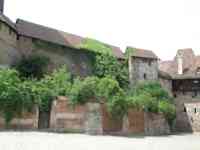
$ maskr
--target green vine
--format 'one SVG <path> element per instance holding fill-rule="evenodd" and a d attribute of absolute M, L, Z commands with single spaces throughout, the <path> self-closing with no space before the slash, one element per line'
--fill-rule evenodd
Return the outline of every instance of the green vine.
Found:
<path fill-rule="evenodd" d="M 99 41 L 93 39 L 87 38 L 85 38 L 80 45 L 76 46 L 81 49 L 86 49 L 94 52 L 97 53 L 101 54 L 105 54 L 113 56 L 113 52 L 112 47 Z"/>

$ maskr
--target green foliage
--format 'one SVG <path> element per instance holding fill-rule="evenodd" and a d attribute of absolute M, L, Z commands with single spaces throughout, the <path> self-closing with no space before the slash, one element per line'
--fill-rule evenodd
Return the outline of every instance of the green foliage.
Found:
<path fill-rule="evenodd" d="M 45 76 L 42 80 L 38 81 L 37 86 L 37 92 L 39 97 L 40 103 L 40 110 L 43 111 L 49 111 L 50 109 L 52 100 L 53 100 L 58 96 L 63 95 L 61 96 L 66 96 L 68 95 L 71 88 L 71 76 L 67 70 L 65 66 L 63 66 L 63 67 L 59 69 L 54 71 L 52 74 L 48 75 Z"/>
<path fill-rule="evenodd" d="M 16 64 L 14 66 L 19 72 L 21 77 L 26 78 L 35 78 L 39 79 L 42 78 L 47 71 L 47 67 L 49 62 L 50 62 L 49 58 L 45 56 L 36 55 L 32 55 L 28 57 L 24 57 Z"/>
<path fill-rule="evenodd" d="M 124 115 L 125 107 L 126 103 L 124 103 L 125 98 L 125 94 L 123 90 L 120 87 L 117 81 L 114 79 L 110 77 L 101 78 L 93 77 L 88 77 L 80 81 L 80 79 L 79 78 L 75 80 L 72 86 L 70 93 L 70 99 L 72 103 L 72 104 L 76 105 L 77 104 L 83 104 L 87 102 L 92 100 L 93 101 L 95 100 L 99 102 L 104 102 L 108 106 L 108 110 L 116 116 L 122 116 L 123 113 Z"/>
<path fill-rule="evenodd" d="M 143 110 L 149 112 L 153 112 L 157 113 L 158 111 L 158 101 L 148 93 L 144 93 L 134 96 L 132 96 L 127 98 L 127 102 L 129 107 L 132 107 L 138 110 Z"/>
<path fill-rule="evenodd" d="M 135 48 L 129 47 L 128 46 L 125 52 L 125 55 L 126 59 L 127 59 L 134 54 Z"/>
<path fill-rule="evenodd" d="M 166 101 L 160 101 L 159 104 L 158 109 L 159 107 L 159 112 L 163 113 L 165 117 L 168 121 L 171 126 L 173 125 L 173 122 L 176 117 L 176 109 L 174 105 L 170 103 L 169 103 Z"/>
<path fill-rule="evenodd" d="M 153 81 L 150 81 L 146 82 L 142 82 L 138 84 L 135 88 L 130 91 L 126 101 L 127 102 L 127 106 L 133 108 L 150 112 L 159 113 L 157 112 L 163 113 L 166 118 L 170 124 L 172 123 L 175 118 L 175 113 L 176 115 L 175 109 L 175 105 L 171 102 L 173 102 L 171 97 L 168 94 L 161 86 L 158 82 Z"/>
<path fill-rule="evenodd" d="M 18 72 L 14 70 L 10 69 L 1 69 L 0 72 L 0 81 L 1 79 L 0 86 L 0 109 L 1 113 L 3 113 L 7 126 L 14 116 L 15 117 L 20 116 L 24 110 L 30 110 L 30 107 L 34 105 L 35 104 L 36 96 L 32 90 L 32 81 L 29 81 L 23 82 L 20 80 Z"/>
<path fill-rule="evenodd" d="M 95 98 L 96 91 L 96 87 L 99 81 L 100 80 L 96 77 L 88 77 L 83 80 L 78 79 L 80 78 L 75 79 L 74 83 L 73 83 L 69 96 L 70 94 L 70 99 L 72 103 L 73 105 L 74 103 L 74 105 L 79 103 L 82 104 L 88 101 L 89 100 L 95 99 L 96 97 Z"/>
<path fill-rule="evenodd" d="M 149 81 L 147 82 L 143 82 L 137 83 L 139 84 L 135 87 L 136 91 L 135 89 L 136 94 L 140 94 L 146 92 L 144 93 L 149 93 L 152 97 L 156 98 L 156 100 L 166 99 L 169 100 L 173 99 L 169 96 L 169 95 L 167 91 L 164 90 L 161 86 L 159 82 L 153 81 Z"/>
<path fill-rule="evenodd" d="M 80 45 L 78 45 L 78 48 L 90 50 L 94 52 L 102 54 L 103 52 L 103 54 L 107 54 L 112 56 L 113 55 L 112 48 L 112 47 L 99 41 L 93 39 L 87 38 L 86 37 Z"/>
<path fill-rule="evenodd" d="M 55 49 L 59 49 L 63 46 L 60 46 L 60 45 L 49 42 L 44 41 L 36 39 L 33 39 L 33 44 L 35 49 L 52 49 L 57 50 Z"/>
<path fill-rule="evenodd" d="M 94 73 L 97 77 L 101 78 L 103 77 L 110 76 L 118 81 L 120 85 L 120 87 L 125 88 L 127 88 L 129 83 L 128 70 L 128 65 L 125 60 L 120 62 L 116 57 L 109 55 L 101 54 L 97 54 L 96 57 L 94 68 Z"/>

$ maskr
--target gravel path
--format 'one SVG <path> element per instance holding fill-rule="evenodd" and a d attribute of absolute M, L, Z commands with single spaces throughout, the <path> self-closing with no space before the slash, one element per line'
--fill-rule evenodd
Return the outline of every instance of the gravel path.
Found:
<path fill-rule="evenodd" d="M 50 133 L 28 132 L 0 132 L 0 150 L 200 150 L 200 134 L 196 134 L 192 135 L 193 134 L 178 135 L 158 137 L 133 137 L 129 138 L 125 137 L 101 136 L 93 136 L 77 134 L 58 134 Z"/>

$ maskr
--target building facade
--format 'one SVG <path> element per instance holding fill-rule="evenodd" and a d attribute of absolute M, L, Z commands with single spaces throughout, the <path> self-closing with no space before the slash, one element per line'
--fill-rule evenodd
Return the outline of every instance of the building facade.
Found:
<path fill-rule="evenodd" d="M 167 72 L 171 77 L 171 78 L 167 84 L 171 83 L 171 91 L 174 97 L 176 108 L 176 131 L 188 131 L 199 132 L 200 130 L 200 120 L 199 122 L 200 115 L 199 111 L 200 109 L 199 105 L 200 95 L 200 57 L 195 55 L 192 49 L 181 49 L 177 51 L 177 55 L 175 56 L 174 60 L 160 62 L 159 67 L 159 69 L 163 71 L 163 72 Z"/>
<path fill-rule="evenodd" d="M 152 51 L 141 49 L 136 48 L 132 48 L 128 47 L 128 48 L 133 50 L 133 52 L 129 58 L 129 76 L 132 87 L 133 86 L 137 84 L 139 82 L 147 80 L 158 80 L 158 66 L 157 57 Z"/>
<path fill-rule="evenodd" d="M 5 16 L 3 12 L 3 8 L 4 0 L 0 0 L 0 65 L 4 67 L 10 66 L 14 64 L 18 61 L 23 57 L 27 57 L 34 54 L 47 56 L 50 59 L 49 68 L 57 68 L 63 65 L 66 65 L 68 69 L 72 74 L 80 76 L 87 76 L 92 74 L 93 66 L 93 58 L 95 54 L 89 50 L 83 49 L 79 47 L 85 40 L 86 38 L 71 34 L 51 28 L 19 19 L 14 24 L 9 18 Z M 115 46 L 109 45 L 115 57 L 119 58 L 123 58 L 123 53 L 120 48 Z"/>

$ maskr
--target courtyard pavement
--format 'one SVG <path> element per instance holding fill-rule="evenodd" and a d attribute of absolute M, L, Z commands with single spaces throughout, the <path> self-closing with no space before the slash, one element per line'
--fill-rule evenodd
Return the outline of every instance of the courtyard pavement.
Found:
<path fill-rule="evenodd" d="M 127 138 L 127 137 L 103 136 L 93 136 L 81 134 L 60 134 L 50 133 L 28 132 L 0 132 L 0 150 L 200 150 L 200 134 L 188 134 L 176 135 L 156 137 L 144 137 L 140 136 L 132 137 Z"/>

